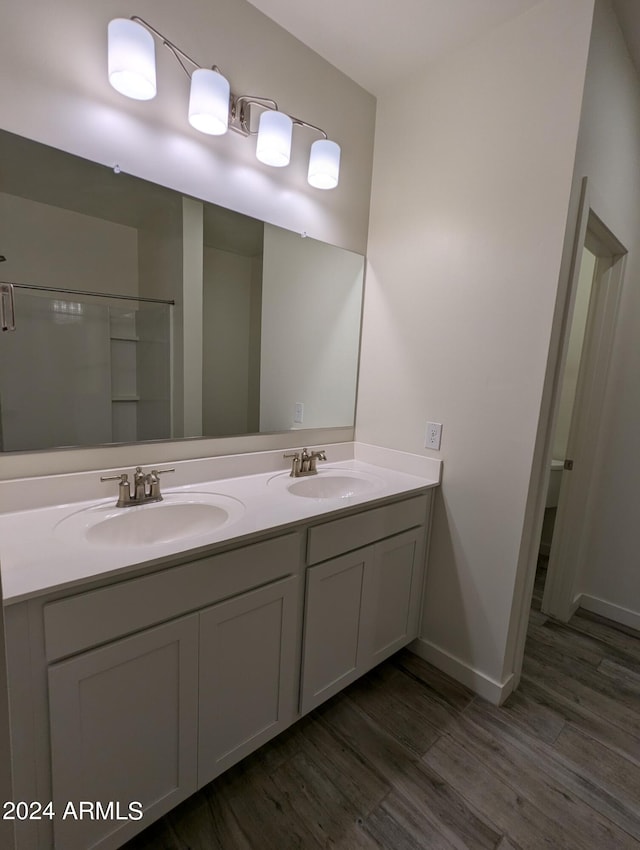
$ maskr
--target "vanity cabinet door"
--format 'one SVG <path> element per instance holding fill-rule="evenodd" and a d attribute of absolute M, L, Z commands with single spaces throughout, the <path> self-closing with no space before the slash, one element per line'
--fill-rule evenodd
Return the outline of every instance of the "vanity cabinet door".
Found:
<path fill-rule="evenodd" d="M 198 786 L 203 785 L 291 724 L 294 716 L 298 678 L 296 669 L 298 632 L 298 576 L 292 576 L 213 606 L 200 614 L 200 666 Z"/>
<path fill-rule="evenodd" d="M 311 567 L 307 571 L 301 700 L 300 711 L 306 713 L 341 690 L 361 675 L 410 642 L 418 633 L 424 574 L 424 554 L 425 530 L 423 526 L 381 541 L 373 545 Z"/>
<path fill-rule="evenodd" d="M 424 575 L 424 549 L 425 533 L 424 528 L 418 528 L 382 541 L 375 546 L 372 570 L 372 579 L 369 585 L 369 597 L 366 603 L 372 613 L 367 619 L 369 633 L 366 639 L 367 643 L 365 667 L 369 669 L 379 663 L 414 639 L 418 634 Z"/>
<path fill-rule="evenodd" d="M 197 615 L 190 615 L 50 666 L 49 687 L 53 798 L 56 815 L 54 822 L 55 846 L 67 850 L 118 848 L 129 837 L 195 791 L 197 746 Z M 85 810 L 82 819 L 76 819 L 67 804 L 71 803 L 79 815 L 81 801 L 102 804 L 97 820 Z M 134 802 L 144 805 L 144 819 L 128 808 Z"/>
<path fill-rule="evenodd" d="M 366 591 L 373 565 L 374 547 L 367 547 L 311 567 L 307 571 L 301 702 L 300 713 L 306 713 L 342 689 L 364 672 L 363 636 L 371 632 L 371 624 L 367 619 L 371 612 L 362 603 L 370 594 Z"/>

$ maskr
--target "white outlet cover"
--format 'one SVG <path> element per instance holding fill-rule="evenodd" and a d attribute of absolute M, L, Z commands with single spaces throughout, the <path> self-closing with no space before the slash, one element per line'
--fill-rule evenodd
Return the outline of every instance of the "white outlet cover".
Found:
<path fill-rule="evenodd" d="M 442 423 L 428 422 L 426 426 L 425 439 L 425 447 L 436 451 L 440 450 L 441 445 L 442 427 Z"/>

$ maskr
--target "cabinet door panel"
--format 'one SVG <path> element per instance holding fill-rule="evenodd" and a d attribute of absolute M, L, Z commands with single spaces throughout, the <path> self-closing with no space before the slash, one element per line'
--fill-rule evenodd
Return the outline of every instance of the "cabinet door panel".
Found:
<path fill-rule="evenodd" d="M 196 790 L 197 710 L 197 617 L 193 615 L 127 638 L 49 667 L 49 682 L 53 791 L 56 814 L 54 829 L 56 846 L 70 850 L 77 848 L 114 848 Z M 120 811 L 105 819 L 62 817 L 67 803 L 72 802 L 77 812 L 79 801 L 100 801 L 103 807 L 118 803 Z M 143 803 L 145 812 L 143 821 L 118 820 L 114 815 L 127 816 L 129 803 L 135 801 Z"/>
<path fill-rule="evenodd" d="M 394 537 L 376 544 L 372 580 L 366 587 L 370 598 L 362 604 L 371 608 L 368 660 L 366 664 L 367 669 L 374 666 L 405 645 L 417 636 L 422 585 L 424 550 L 424 529 L 417 529 Z"/>
<path fill-rule="evenodd" d="M 295 669 L 297 626 L 297 577 L 291 577 L 214 606 L 200 614 L 200 726 L 198 782 L 200 786 L 208 782 L 228 767 L 288 726 L 293 721 L 296 680 Z"/>
<path fill-rule="evenodd" d="M 361 601 L 367 572 L 372 556 L 372 547 L 366 547 L 355 552 L 309 568 L 307 574 L 301 705 L 301 712 L 305 713 L 336 693 L 360 675 L 361 669 L 360 653 L 363 624 Z"/>

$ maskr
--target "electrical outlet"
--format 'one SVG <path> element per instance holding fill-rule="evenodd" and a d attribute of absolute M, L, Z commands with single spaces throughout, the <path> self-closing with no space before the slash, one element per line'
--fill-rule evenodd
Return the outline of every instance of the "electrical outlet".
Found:
<path fill-rule="evenodd" d="M 425 448 L 427 448 L 439 451 L 441 446 L 442 424 L 440 423 L 428 422 L 426 426 L 425 443 Z"/>
<path fill-rule="evenodd" d="M 302 424 L 304 417 L 304 403 L 295 403 L 294 408 L 294 424 Z"/>

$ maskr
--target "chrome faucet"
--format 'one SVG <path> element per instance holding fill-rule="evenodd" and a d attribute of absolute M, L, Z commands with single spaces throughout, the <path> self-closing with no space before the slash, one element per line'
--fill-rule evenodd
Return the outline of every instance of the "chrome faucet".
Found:
<path fill-rule="evenodd" d="M 118 499 L 115 507 L 126 507 L 160 501 L 163 499 L 160 490 L 160 475 L 169 472 L 174 472 L 176 468 L 154 469 L 147 473 L 143 473 L 142 468 L 138 466 L 135 469 L 133 477 L 133 496 L 132 494 L 128 474 L 124 472 L 114 476 L 101 476 L 100 481 L 118 480 Z"/>
<path fill-rule="evenodd" d="M 324 450 L 309 452 L 307 448 L 303 448 L 301 451 L 282 455 L 286 459 L 292 458 L 292 466 L 290 474 L 291 477 L 299 477 L 317 474 L 317 460 L 326 461 L 326 454 Z"/>

